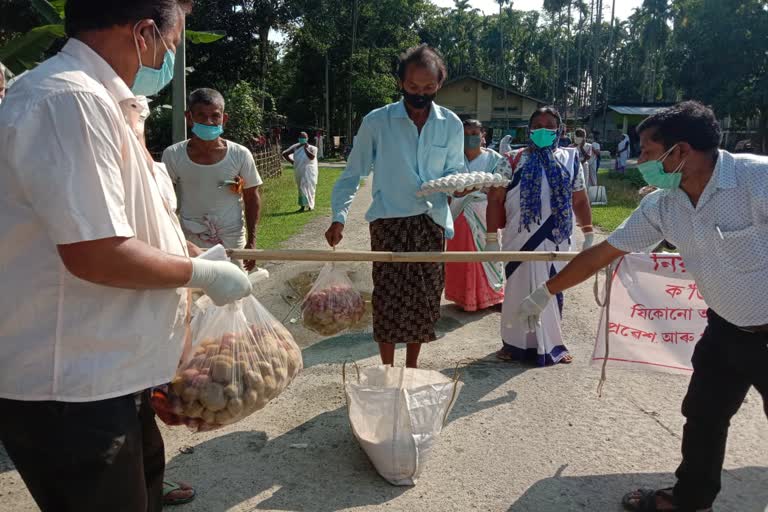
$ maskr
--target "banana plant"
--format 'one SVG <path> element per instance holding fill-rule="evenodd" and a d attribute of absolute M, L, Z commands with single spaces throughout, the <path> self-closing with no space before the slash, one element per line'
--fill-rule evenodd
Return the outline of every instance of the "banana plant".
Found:
<path fill-rule="evenodd" d="M 0 48 L 0 63 L 4 64 L 13 74 L 18 74 L 34 67 L 41 61 L 45 54 L 57 40 L 66 37 L 64 25 L 64 17 L 66 0 L 31 0 L 31 5 L 45 24 L 34 28 L 25 34 L 12 40 Z M 186 30 L 186 37 L 189 42 L 195 44 L 207 44 L 217 41 L 225 36 L 224 32 L 216 31 L 196 31 Z"/>

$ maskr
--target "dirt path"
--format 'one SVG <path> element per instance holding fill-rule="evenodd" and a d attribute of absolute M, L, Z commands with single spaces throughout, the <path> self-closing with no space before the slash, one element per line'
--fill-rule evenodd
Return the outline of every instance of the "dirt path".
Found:
<path fill-rule="evenodd" d="M 498 346 L 499 311 L 469 315 L 446 303 L 440 329 L 445 337 L 423 349 L 423 366 L 447 371 L 463 358 L 477 361 L 464 372 L 464 389 L 418 485 L 412 488 L 394 488 L 380 479 L 350 433 L 340 381 L 341 363 L 348 358 L 364 366 L 378 363 L 372 336 L 364 331 L 320 340 L 289 320 L 297 316 L 289 304 L 297 294 L 285 283 L 304 273 L 320 270 L 317 264 L 269 264 L 271 278 L 256 294 L 294 333 L 304 348 L 305 370 L 283 395 L 262 411 L 229 428 L 212 433 L 193 435 L 182 429 L 162 428 L 167 445 L 168 476 L 194 483 L 200 496 L 194 503 L 177 508 L 178 512 L 202 512 L 266 510 L 331 512 L 336 510 L 565 512 L 570 511 L 618 511 L 621 494 L 635 487 L 669 485 L 678 461 L 683 419 L 678 411 L 687 383 L 684 377 L 612 370 L 603 399 L 595 394 L 599 371 L 587 365 L 596 333 L 597 311 L 589 282 L 566 294 L 564 329 L 576 360 L 573 365 L 539 369 L 498 362 L 491 357 Z M 733 422 L 718 511 L 763 512 L 768 504 L 768 452 L 765 448 L 768 430 L 759 397 L 753 392 Z M 0 453 L 0 512 L 36 510 L 16 472 Z M 364 187 L 353 207 L 342 248 L 367 249 L 369 236 L 362 216 L 370 201 L 370 187 Z M 318 219 L 284 246 L 322 248 L 327 219 Z M 369 266 L 364 264 L 348 266 L 360 287 L 370 287 Z"/>

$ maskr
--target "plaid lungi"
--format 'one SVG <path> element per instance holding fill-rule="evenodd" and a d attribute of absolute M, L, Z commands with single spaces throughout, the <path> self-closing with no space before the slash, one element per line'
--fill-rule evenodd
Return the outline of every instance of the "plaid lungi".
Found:
<path fill-rule="evenodd" d="M 445 284 L 444 265 L 440 263 L 388 263 L 374 262 L 372 274 L 374 286 L 372 299 L 373 311 L 373 332 L 376 343 L 425 343 L 436 339 L 435 324 L 440 317 L 441 298 Z M 442 252 L 444 248 L 444 230 L 426 214 L 402 218 L 380 219 L 370 224 L 371 245 L 372 251 L 409 252 Z"/>

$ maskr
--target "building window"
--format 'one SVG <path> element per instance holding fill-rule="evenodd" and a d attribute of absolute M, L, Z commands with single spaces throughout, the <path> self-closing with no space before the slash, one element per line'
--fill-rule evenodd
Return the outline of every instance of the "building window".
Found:
<path fill-rule="evenodd" d="M 514 112 L 519 111 L 519 107 L 510 105 L 507 109 L 507 107 L 495 107 L 494 110 L 496 112 L 504 113 L 508 110 L 510 112 Z"/>

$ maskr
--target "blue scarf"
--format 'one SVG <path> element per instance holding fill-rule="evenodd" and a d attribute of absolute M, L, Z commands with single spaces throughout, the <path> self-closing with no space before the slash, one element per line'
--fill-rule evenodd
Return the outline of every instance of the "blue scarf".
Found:
<path fill-rule="evenodd" d="M 532 224 L 540 225 L 542 221 L 541 205 L 542 197 L 542 190 L 541 185 L 542 175 L 546 175 L 551 192 L 550 202 L 551 214 L 554 218 L 554 227 L 552 233 L 554 243 L 558 245 L 569 238 L 572 233 L 573 226 L 572 215 L 572 201 L 573 185 L 570 174 L 555 157 L 554 152 L 558 146 L 558 142 L 547 148 L 539 148 L 529 141 L 529 158 L 521 169 L 520 196 L 520 206 L 521 210 L 519 232 L 524 228 L 529 232 Z"/>

